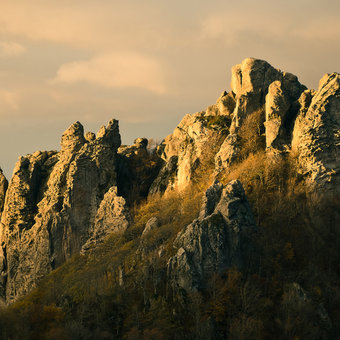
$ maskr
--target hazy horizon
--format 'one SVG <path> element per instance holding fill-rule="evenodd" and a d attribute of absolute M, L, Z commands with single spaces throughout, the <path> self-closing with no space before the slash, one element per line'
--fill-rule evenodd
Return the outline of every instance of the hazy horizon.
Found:
<path fill-rule="evenodd" d="M 95 132 L 112 118 L 118 119 L 123 143 L 130 143 L 137 137 L 162 138 L 171 133 L 185 114 L 199 111 L 214 103 L 222 91 L 230 89 L 230 68 L 248 56 L 266 60 L 275 67 L 297 75 L 301 83 L 310 88 L 317 88 L 319 79 L 326 73 L 339 72 L 340 38 L 340 3 L 336 1 L 277 1 L 260 0 L 255 3 L 249 0 L 231 3 L 215 0 L 207 2 L 201 0 L 181 2 L 177 0 L 167 3 L 152 1 L 131 1 L 127 4 L 120 1 L 101 0 L 47 1 L 38 0 L 33 2 L 0 0 L 0 115 L 1 119 L 0 136 L 1 153 L 0 166 L 9 179 L 18 156 L 40 150 L 59 149 L 60 137 L 64 130 L 75 121 L 81 121 L 85 130 Z"/>

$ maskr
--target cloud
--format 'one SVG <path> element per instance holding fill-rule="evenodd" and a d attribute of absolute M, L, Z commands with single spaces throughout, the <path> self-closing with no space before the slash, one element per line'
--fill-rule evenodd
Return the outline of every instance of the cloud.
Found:
<path fill-rule="evenodd" d="M 21 45 L 17 43 L 8 41 L 0 41 L 0 57 L 7 57 L 18 56 L 24 53 L 26 49 Z"/>
<path fill-rule="evenodd" d="M 212 13 L 202 20 L 201 24 L 200 39 L 203 40 L 211 40 L 222 39 L 223 43 L 228 46 L 231 46 L 235 44 L 244 36 L 250 35 L 253 36 L 257 35 L 268 39 L 283 38 L 290 30 L 290 22 L 283 20 L 280 21 L 275 13 L 271 13 L 271 15 L 265 16 L 254 9 L 254 10 L 247 12 L 243 12 L 241 17 L 239 11 L 231 10 L 223 12 Z"/>
<path fill-rule="evenodd" d="M 121 2 L 105 0 L 98 2 L 85 0 L 81 1 L 77 0 L 68 1 L 64 0 L 54 1 L 37 0 L 33 1 L 19 0 L 1 1 L 0 21 L 0 33 L 5 36 L 18 37 L 34 41 L 50 42 L 89 50 L 106 50 L 111 47 L 119 45 L 123 47 L 140 46 L 160 44 L 163 40 L 159 30 L 155 29 L 154 22 L 158 20 L 157 8 L 149 8 L 135 0 L 131 0 L 128 4 Z"/>
<path fill-rule="evenodd" d="M 306 25 L 300 27 L 296 29 L 294 33 L 296 37 L 302 40 L 308 40 L 312 42 L 316 40 L 325 42 L 326 43 L 330 43 L 339 44 L 340 38 L 340 22 L 338 17 L 326 17 L 328 18 L 322 17 L 324 18 L 318 18 L 311 22 Z"/>
<path fill-rule="evenodd" d="M 163 94 L 167 91 L 166 82 L 165 69 L 161 63 L 155 59 L 147 56 L 135 53 L 110 53 L 99 55 L 89 60 L 71 62 L 63 64 L 59 69 L 55 78 L 51 82 L 52 84 L 61 83 L 71 84 L 83 82 L 109 88 L 139 88 L 147 90 L 157 94 Z"/>
<path fill-rule="evenodd" d="M 8 113 L 8 111 L 14 111 L 18 109 L 18 97 L 16 93 L 9 91 L 0 89 L 0 100 L 1 106 L 0 104 L 1 109 L 0 113 Z"/>

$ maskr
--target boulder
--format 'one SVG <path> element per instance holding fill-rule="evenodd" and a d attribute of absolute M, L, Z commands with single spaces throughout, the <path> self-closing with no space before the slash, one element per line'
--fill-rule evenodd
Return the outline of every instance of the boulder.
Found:
<path fill-rule="evenodd" d="M 210 106 L 206 109 L 205 114 L 207 116 L 222 115 L 231 116 L 235 108 L 235 94 L 232 92 L 227 93 L 225 90 L 218 99 L 217 98 L 216 104 Z"/>

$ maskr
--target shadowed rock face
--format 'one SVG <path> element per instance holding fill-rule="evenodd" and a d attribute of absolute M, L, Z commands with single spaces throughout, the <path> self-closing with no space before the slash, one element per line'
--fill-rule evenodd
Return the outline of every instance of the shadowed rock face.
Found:
<path fill-rule="evenodd" d="M 1 167 L 0 169 L 0 219 L 3 210 L 5 198 L 6 193 L 8 185 L 8 181 L 7 180 L 3 174 Z"/>
<path fill-rule="evenodd" d="M 74 254 L 78 253 L 84 244 L 90 240 L 99 241 L 106 235 L 106 231 L 97 231 L 101 222 L 101 211 L 105 209 L 105 204 L 100 202 L 110 200 L 117 203 L 117 215 L 123 219 L 121 215 L 124 208 L 125 201 L 116 197 L 118 191 L 110 189 L 117 184 L 116 175 L 116 156 L 117 150 L 120 145 L 120 138 L 117 120 L 111 120 L 107 127 L 102 127 L 95 138 L 85 139 L 83 133 L 83 127 L 78 121 L 66 130 L 61 139 L 61 152 L 39 152 L 20 158 L 14 170 L 6 195 L 6 199 L 1 219 L 0 236 L 0 251 L 1 295 L 8 303 L 30 291 L 36 284 L 38 280 Z M 119 229 L 125 228 L 128 222 L 124 221 L 116 227 Z M 111 224 L 105 230 L 111 232 L 115 229 Z M 105 215 L 107 224 L 112 216 Z"/>
<path fill-rule="evenodd" d="M 161 158 L 152 151 L 147 149 L 148 141 L 146 138 L 136 138 L 133 145 L 127 146 L 121 146 L 118 150 L 118 189 L 120 195 L 124 196 L 128 203 L 132 203 L 132 201 L 138 202 L 139 200 L 147 197 L 151 186 L 158 174 L 163 162 Z"/>
<path fill-rule="evenodd" d="M 256 231 L 255 222 L 241 183 L 237 180 L 231 182 L 224 187 L 220 184 L 216 182 L 206 191 L 199 217 L 178 234 L 174 244 L 177 251 L 176 255 L 171 258 L 168 263 L 168 276 L 171 288 L 174 290 L 183 290 L 187 292 L 195 291 L 203 288 L 206 280 L 210 278 L 214 273 L 219 273 L 228 268 L 235 266 L 241 269 L 246 269 L 249 256 L 253 246 L 251 239 L 252 234 Z"/>

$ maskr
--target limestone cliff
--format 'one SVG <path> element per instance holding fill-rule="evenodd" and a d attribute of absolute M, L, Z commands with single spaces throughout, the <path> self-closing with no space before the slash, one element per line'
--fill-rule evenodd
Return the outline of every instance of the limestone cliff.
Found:
<path fill-rule="evenodd" d="M 0 248 L 1 296 L 9 302 L 30 291 L 42 277 L 74 254 L 78 253 L 84 244 L 102 238 L 108 231 L 113 232 L 115 217 L 107 213 L 106 205 L 113 200 L 119 209 L 116 214 L 122 219 L 125 201 L 117 198 L 117 191 L 111 188 L 117 184 L 117 150 L 120 145 L 120 138 L 117 120 L 111 120 L 107 127 L 102 127 L 95 138 L 93 134 L 85 139 L 82 125 L 77 121 L 62 135 L 60 152 L 38 152 L 19 159 L 8 187 L 0 228 Z M 128 226 L 125 220 L 116 224 L 119 230 Z M 98 231 L 104 222 L 105 230 Z"/>
<path fill-rule="evenodd" d="M 181 231 L 174 242 L 177 254 L 168 260 L 168 276 L 171 289 L 177 291 L 181 289 L 187 292 L 197 291 L 203 288 L 207 280 L 215 273 L 221 273 L 226 269 L 235 266 L 244 271 L 250 260 L 254 246 L 251 239 L 256 229 L 255 222 L 241 183 L 236 180 L 224 186 L 216 182 L 205 193 L 201 210 L 199 217 Z"/>
<path fill-rule="evenodd" d="M 230 124 L 230 118 L 228 114 L 216 115 L 216 110 L 212 115 L 209 107 L 208 110 L 185 116 L 172 134 L 167 137 L 159 147 L 159 154 L 166 163 L 151 188 L 150 193 L 162 192 L 174 188 L 184 188 L 191 180 L 196 170 L 201 166 L 211 167 L 216 153 L 229 132 L 228 127 Z"/>
<path fill-rule="evenodd" d="M 224 171 L 228 171 L 232 165 L 241 160 L 248 154 L 257 152 L 261 148 L 266 149 L 268 155 L 293 153 L 298 159 L 298 166 L 312 191 L 315 185 L 328 191 L 326 184 L 339 176 L 339 75 L 335 73 L 324 77 L 317 92 L 310 90 L 300 83 L 295 75 L 276 69 L 265 61 L 247 57 L 241 64 L 232 67 L 231 89 L 230 93 L 224 92 L 214 105 L 210 106 L 204 111 L 190 115 L 186 115 L 171 135 L 166 138 L 159 148 L 159 153 L 165 162 L 158 176 L 151 187 L 150 193 L 163 192 L 178 187 L 182 188 L 195 178 L 196 174 L 206 170 L 202 164 L 211 162 L 214 158 L 215 166 L 215 177 Z M 245 151 L 245 144 L 251 144 L 251 140 L 264 140 L 253 148 Z M 338 186 L 334 183 L 330 185 L 332 190 Z"/>
<path fill-rule="evenodd" d="M 307 178 L 307 180 L 312 186 L 325 187 L 329 190 L 339 192 L 340 150 L 340 75 L 336 73 L 325 75 L 321 80 L 317 92 L 305 91 L 300 98 L 300 111 L 295 123 L 293 132 L 292 149 L 298 156 L 301 173 Z"/>

